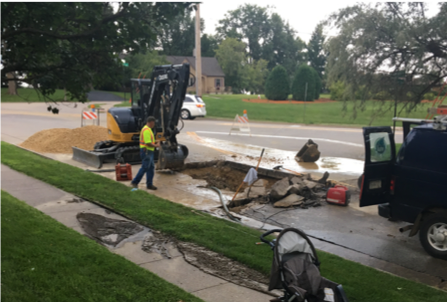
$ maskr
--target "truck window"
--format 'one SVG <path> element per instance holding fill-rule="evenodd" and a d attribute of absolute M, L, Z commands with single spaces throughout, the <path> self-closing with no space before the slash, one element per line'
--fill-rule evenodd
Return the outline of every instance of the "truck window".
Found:
<path fill-rule="evenodd" d="M 370 152 L 371 150 L 370 161 L 373 162 L 383 162 L 392 160 L 391 148 L 391 144 L 389 138 L 389 134 L 386 132 L 378 132 L 376 133 L 372 133 L 368 136 L 370 136 Z"/>

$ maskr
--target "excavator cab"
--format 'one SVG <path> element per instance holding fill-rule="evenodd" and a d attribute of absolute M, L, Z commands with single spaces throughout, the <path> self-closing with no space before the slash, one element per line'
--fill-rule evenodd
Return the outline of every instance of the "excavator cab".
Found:
<path fill-rule="evenodd" d="M 181 64 L 177 65 L 155 66 L 150 79 L 131 79 L 131 107 L 113 107 L 108 110 L 107 117 L 108 140 L 96 143 L 92 152 L 73 147 L 73 159 L 95 167 L 100 168 L 104 162 L 135 163 L 141 162 L 139 151 L 139 135 L 147 116 L 154 116 L 156 120 L 156 125 L 153 131 L 156 140 L 161 142 L 161 146 L 155 150 L 154 157 L 157 169 L 175 169 L 183 166 L 184 161 L 188 154 L 187 147 L 177 143 L 176 136 L 179 132 L 178 125 L 181 109 L 188 85 L 191 83 L 189 79 L 190 71 L 189 64 Z"/>

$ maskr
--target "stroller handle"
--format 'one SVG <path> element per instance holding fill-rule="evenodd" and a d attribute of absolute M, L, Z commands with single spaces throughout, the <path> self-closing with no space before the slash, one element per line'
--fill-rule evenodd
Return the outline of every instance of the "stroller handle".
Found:
<path fill-rule="evenodd" d="M 277 232 L 281 232 L 283 230 L 281 229 L 274 229 L 270 230 L 260 236 L 260 240 L 265 243 L 270 245 L 273 249 L 274 246 L 274 243 L 264 238 L 265 237 L 273 233 Z"/>

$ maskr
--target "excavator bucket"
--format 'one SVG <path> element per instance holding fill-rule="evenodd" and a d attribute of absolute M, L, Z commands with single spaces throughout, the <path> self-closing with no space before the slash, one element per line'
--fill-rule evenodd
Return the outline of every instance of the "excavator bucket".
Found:
<path fill-rule="evenodd" d="M 83 163 L 90 166 L 97 168 L 101 168 L 104 162 L 108 160 L 114 160 L 115 158 L 115 152 L 107 152 L 109 153 L 103 152 L 89 151 L 77 148 L 78 147 L 72 147 L 73 155 L 72 159 Z"/>
<path fill-rule="evenodd" d="M 320 155 L 320 151 L 318 149 L 318 145 L 314 143 L 310 138 L 308 141 L 301 149 L 297 154 L 295 158 L 298 162 L 315 162 L 319 159 Z"/>
<path fill-rule="evenodd" d="M 156 170 L 162 170 L 166 169 L 175 170 L 182 168 L 184 164 L 184 161 L 188 155 L 188 150 L 186 146 L 182 145 L 178 145 L 177 150 L 171 150 L 170 146 L 165 145 L 161 145 L 159 152 L 158 159 L 156 166 Z"/>

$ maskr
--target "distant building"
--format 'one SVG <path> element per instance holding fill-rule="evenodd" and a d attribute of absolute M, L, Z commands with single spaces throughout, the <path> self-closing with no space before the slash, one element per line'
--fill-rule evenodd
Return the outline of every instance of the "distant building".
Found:
<path fill-rule="evenodd" d="M 202 94 L 217 93 L 221 93 L 225 91 L 225 75 L 216 58 L 212 57 L 202 57 Z M 195 77 L 196 71 L 195 69 L 196 65 L 196 61 L 195 57 L 189 56 L 166 56 L 166 59 L 172 64 L 178 64 L 189 63 L 191 72 Z M 188 87 L 188 93 L 196 90 L 196 86 L 191 86 L 193 87 Z"/>

